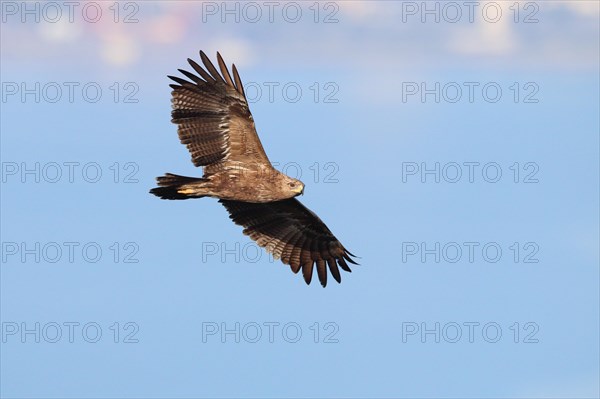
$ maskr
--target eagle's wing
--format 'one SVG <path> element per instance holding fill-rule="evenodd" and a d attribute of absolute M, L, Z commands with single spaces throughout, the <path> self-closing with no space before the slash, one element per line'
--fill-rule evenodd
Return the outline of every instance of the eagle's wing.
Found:
<path fill-rule="evenodd" d="M 319 217 L 294 198 L 281 201 L 265 203 L 253 203 L 225 200 L 220 200 L 230 214 L 230 218 L 237 224 L 244 227 L 243 233 L 251 238 L 285 264 L 289 264 L 295 274 L 302 268 L 304 279 L 308 285 L 312 278 L 313 268 L 316 263 L 319 281 L 325 288 L 327 281 L 327 266 L 336 281 L 340 283 L 341 277 L 338 265 L 347 272 L 351 271 L 346 262 L 357 264 L 350 256 L 354 256 L 340 243 Z"/>
<path fill-rule="evenodd" d="M 172 84 L 172 122 L 178 125 L 178 132 L 181 142 L 186 145 L 191 154 L 194 165 L 210 167 L 216 164 L 231 162 L 250 162 L 271 165 L 258 137 L 253 119 L 249 109 L 243 86 L 235 65 L 233 65 L 233 80 L 220 54 L 216 53 L 221 75 L 203 51 L 199 51 L 206 70 L 189 58 L 188 61 L 192 67 L 200 76 L 179 69 L 190 81 L 176 77 L 168 76 L 178 84 Z"/>

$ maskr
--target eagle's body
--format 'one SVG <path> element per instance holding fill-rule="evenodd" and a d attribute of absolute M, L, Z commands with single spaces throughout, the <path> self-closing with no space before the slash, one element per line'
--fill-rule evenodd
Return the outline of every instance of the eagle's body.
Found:
<path fill-rule="evenodd" d="M 152 189 L 152 193 L 164 199 L 183 199 L 207 197 L 217 198 L 225 206 L 234 222 L 245 227 L 244 233 L 285 263 L 290 265 L 294 273 L 302 269 L 306 283 L 310 283 L 315 263 L 321 284 L 325 287 L 327 280 L 327 266 L 337 282 L 341 281 L 338 265 L 344 270 L 351 271 L 345 261 L 355 263 L 348 252 L 319 218 L 293 197 L 303 194 L 304 184 L 274 169 L 267 156 L 256 132 L 254 121 L 249 109 L 241 80 L 234 64 L 232 79 L 219 53 L 217 54 L 221 75 L 204 53 L 200 52 L 206 70 L 192 60 L 187 61 L 201 77 L 179 69 L 190 81 L 175 77 L 169 77 L 179 84 L 172 84 L 172 122 L 178 125 L 178 132 L 181 142 L 187 146 L 192 155 L 192 163 L 205 168 L 203 178 L 188 177 L 170 174 L 157 178 L 159 187 Z"/>
<path fill-rule="evenodd" d="M 270 166 L 254 164 L 248 167 L 233 165 L 225 165 L 218 170 L 213 170 L 204 174 L 203 178 L 198 179 L 168 174 L 164 177 L 157 178 L 160 186 L 165 185 L 172 186 L 175 181 L 179 180 L 181 184 L 175 192 L 179 195 L 183 194 L 189 197 L 211 197 L 219 199 L 259 203 L 272 202 L 292 198 L 298 195 L 298 191 L 290 188 L 287 182 L 290 178 Z M 166 191 L 161 197 L 167 199 L 169 191 Z M 298 184 L 300 192 L 304 186 Z"/>

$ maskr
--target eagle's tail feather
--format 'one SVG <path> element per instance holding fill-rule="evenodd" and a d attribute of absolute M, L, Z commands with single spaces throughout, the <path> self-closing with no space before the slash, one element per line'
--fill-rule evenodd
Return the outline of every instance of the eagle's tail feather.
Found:
<path fill-rule="evenodd" d="M 192 198 L 201 198 L 205 196 L 202 192 L 202 183 L 208 182 L 209 179 L 189 177 L 167 173 L 163 176 L 157 177 L 158 187 L 151 189 L 149 192 L 163 199 L 176 200 L 180 200 Z"/>

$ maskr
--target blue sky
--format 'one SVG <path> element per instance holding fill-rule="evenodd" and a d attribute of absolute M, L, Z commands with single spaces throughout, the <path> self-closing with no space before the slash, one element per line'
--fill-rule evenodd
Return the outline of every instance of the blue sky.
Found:
<path fill-rule="evenodd" d="M 472 397 L 599 397 L 599 175 L 599 101 L 598 6 L 597 2 L 478 2 L 470 22 L 469 9 L 459 5 L 460 20 L 445 3 L 427 2 L 431 15 L 416 2 L 281 3 L 269 19 L 269 8 L 260 2 L 254 10 L 232 2 L 229 15 L 219 2 L 134 2 L 118 4 L 99 2 L 102 17 L 94 17 L 95 5 L 79 2 L 70 22 L 67 10 L 32 6 L 32 14 L 24 13 L 19 2 L 2 2 L 1 200 L 2 220 L 0 394 L 4 397 Z M 215 200 L 161 201 L 147 192 L 163 172 L 198 175 L 170 120 L 170 90 L 166 76 L 186 67 L 186 57 L 197 59 L 200 48 L 237 65 L 245 85 L 257 91 L 251 107 L 266 152 L 280 168 L 307 184 L 301 201 L 319 215 L 361 262 L 339 284 L 306 286 L 301 277 L 256 248 Z"/>

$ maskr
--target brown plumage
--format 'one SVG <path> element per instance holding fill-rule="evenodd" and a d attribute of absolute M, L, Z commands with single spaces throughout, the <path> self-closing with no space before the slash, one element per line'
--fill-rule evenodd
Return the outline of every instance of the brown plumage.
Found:
<path fill-rule="evenodd" d="M 189 64 L 199 76 L 184 70 L 178 70 L 190 80 L 168 76 L 178 84 L 172 84 L 172 122 L 177 124 L 180 141 L 186 145 L 191 154 L 194 165 L 204 167 L 204 177 L 197 178 L 168 174 L 157 178 L 159 187 L 149 191 L 163 199 L 183 199 L 207 197 L 218 198 L 230 214 L 230 218 L 237 224 L 244 227 L 244 233 L 284 263 L 289 265 L 295 274 L 301 269 L 306 283 L 310 283 L 315 264 L 320 283 L 325 287 L 327 283 L 327 268 L 337 282 L 342 281 L 338 266 L 350 273 L 347 262 L 354 263 L 351 255 L 317 216 L 294 198 L 303 193 L 304 183 L 285 175 L 273 168 L 258 137 L 239 74 L 234 64 L 232 78 L 220 54 L 217 57 L 220 73 L 201 50 L 200 56 L 206 70 L 189 58 Z"/>

